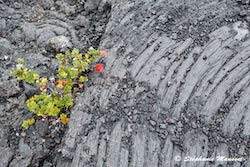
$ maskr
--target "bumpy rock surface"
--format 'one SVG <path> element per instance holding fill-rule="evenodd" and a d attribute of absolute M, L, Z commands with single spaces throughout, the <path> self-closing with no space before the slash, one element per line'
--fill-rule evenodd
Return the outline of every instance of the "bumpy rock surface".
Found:
<path fill-rule="evenodd" d="M 69 40 L 69 39 L 64 36 L 55 36 L 57 37 L 52 37 L 52 38 L 48 40 L 48 45 L 52 48 L 57 52 L 64 52 L 68 49 L 72 49 L 72 45 Z"/>
<path fill-rule="evenodd" d="M 30 3 L 8 1 L 0 5 L 0 13 L 4 21 L 0 24 L 3 30 L 1 34 L 5 52 L 9 52 L 8 47 L 15 48 L 6 59 L 1 57 L 1 70 L 5 72 L 4 76 L 8 78 L 7 72 L 13 67 L 14 59 L 22 53 L 28 56 L 36 54 L 39 58 L 34 68 L 39 71 L 52 69 L 54 58 L 51 51 L 44 48 L 48 38 L 62 35 L 66 37 L 72 42 L 73 46 L 83 50 L 90 46 L 98 47 L 108 51 L 108 57 L 100 62 L 105 63 L 105 72 L 101 75 L 94 74 L 83 94 L 76 99 L 76 104 L 72 110 L 70 122 L 68 128 L 62 127 L 57 131 L 53 126 L 49 127 L 41 122 L 24 133 L 18 130 L 23 117 L 30 116 L 24 105 L 26 96 L 24 92 L 9 98 L 5 97 L 0 99 L 0 135 L 1 145 L 7 154 L 0 154 L 0 161 L 2 166 L 27 166 L 88 167 L 172 167 L 176 166 L 189 167 L 231 166 L 233 167 L 250 166 L 249 148 L 250 138 L 249 119 L 250 95 L 249 52 L 250 48 L 249 13 L 250 5 L 248 1 L 194 0 L 187 1 L 177 0 L 164 1 L 160 0 L 137 0 L 109 1 L 102 0 L 69 2 L 65 0 L 52 3 L 45 7 L 43 1 L 36 4 L 34 0 Z M 243 161 L 200 161 L 196 162 L 184 161 L 186 157 L 218 158 L 219 156 L 230 157 L 241 157 Z M 69 8 L 67 13 L 63 12 L 65 2 Z M 29 25 L 32 33 L 23 25 Z"/>
<path fill-rule="evenodd" d="M 17 80 L 10 80 L 6 81 L 0 82 L 0 97 L 8 97 L 16 95 L 20 92 L 20 89 L 19 84 Z"/>

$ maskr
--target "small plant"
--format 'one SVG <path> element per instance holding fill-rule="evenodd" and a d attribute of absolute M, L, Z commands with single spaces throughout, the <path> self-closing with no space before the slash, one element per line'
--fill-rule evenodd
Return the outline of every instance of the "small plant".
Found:
<path fill-rule="evenodd" d="M 12 71 L 12 75 L 16 77 L 20 80 L 36 86 L 40 87 L 41 93 L 33 96 L 26 101 L 26 104 L 30 112 L 36 114 L 37 116 L 45 118 L 50 117 L 58 117 L 60 114 L 60 119 L 63 124 L 67 124 L 69 121 L 67 114 L 70 110 L 70 109 L 74 104 L 74 93 L 76 93 L 74 88 L 81 89 L 84 87 L 84 82 L 88 82 L 88 78 L 86 74 L 90 71 L 90 64 L 95 61 L 99 59 L 103 56 L 107 55 L 106 51 L 97 50 L 91 47 L 86 54 L 82 55 L 75 47 L 72 51 L 67 50 L 64 54 L 62 53 L 57 54 L 56 57 L 60 64 L 58 70 L 58 75 L 54 76 L 49 79 L 42 77 L 32 69 L 28 69 L 24 64 L 24 59 L 20 57 L 17 61 L 16 70 Z M 31 118 L 23 121 L 22 127 L 26 129 L 35 123 L 35 119 Z M 95 71 L 99 72 L 103 71 L 103 64 L 96 64 Z"/>
<path fill-rule="evenodd" d="M 35 123 L 35 119 L 33 118 L 25 120 L 24 120 L 22 124 L 22 127 L 26 129 L 27 129 Z"/>

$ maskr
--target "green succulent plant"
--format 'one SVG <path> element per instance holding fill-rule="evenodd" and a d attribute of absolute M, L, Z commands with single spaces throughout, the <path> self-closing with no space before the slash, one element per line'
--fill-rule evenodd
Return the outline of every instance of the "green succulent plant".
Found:
<path fill-rule="evenodd" d="M 101 58 L 103 51 L 97 50 L 91 47 L 84 55 L 78 51 L 75 47 L 72 51 L 68 50 L 64 53 L 60 53 L 56 55 L 56 57 L 60 64 L 58 70 L 58 75 L 52 76 L 53 80 L 42 77 L 32 69 L 27 68 L 24 64 L 24 59 L 22 58 L 17 59 L 16 69 L 11 74 L 21 81 L 40 87 L 41 93 L 33 96 L 26 101 L 26 104 L 30 112 L 31 112 L 40 117 L 46 118 L 47 117 L 57 117 L 60 115 L 61 123 L 66 124 L 69 120 L 66 113 L 74 104 L 74 87 L 83 88 L 83 83 L 88 81 L 87 72 L 89 72 L 90 64 L 95 61 Z M 35 119 L 31 118 L 23 121 L 22 127 L 26 129 L 35 123 Z"/>

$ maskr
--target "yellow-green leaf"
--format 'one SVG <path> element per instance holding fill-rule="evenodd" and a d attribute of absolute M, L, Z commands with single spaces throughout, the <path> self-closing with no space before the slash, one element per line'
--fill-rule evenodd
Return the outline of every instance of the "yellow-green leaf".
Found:
<path fill-rule="evenodd" d="M 88 81 L 88 78 L 84 76 L 80 76 L 79 78 L 79 82 L 84 82 Z"/>
<path fill-rule="evenodd" d="M 26 129 L 27 129 L 35 123 L 35 119 L 33 118 L 25 120 L 22 122 L 22 127 Z"/>

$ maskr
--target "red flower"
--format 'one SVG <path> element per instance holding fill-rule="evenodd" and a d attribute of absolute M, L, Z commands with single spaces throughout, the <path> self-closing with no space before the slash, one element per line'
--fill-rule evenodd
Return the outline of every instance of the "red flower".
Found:
<path fill-rule="evenodd" d="M 100 73 L 102 72 L 104 68 L 102 64 L 96 64 L 95 67 L 95 71 L 96 71 Z"/>

